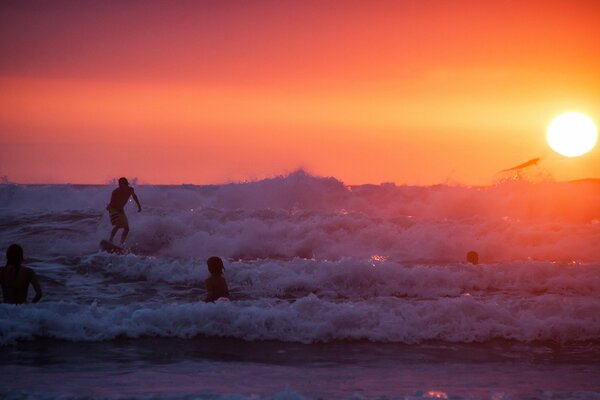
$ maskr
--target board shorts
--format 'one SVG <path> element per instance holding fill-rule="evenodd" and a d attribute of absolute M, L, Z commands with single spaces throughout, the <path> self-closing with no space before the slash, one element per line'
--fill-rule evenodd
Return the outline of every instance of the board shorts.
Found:
<path fill-rule="evenodd" d="M 129 226 L 127 217 L 124 211 L 118 210 L 114 208 L 109 206 L 107 209 L 109 213 L 111 224 L 116 227 L 124 228 Z"/>

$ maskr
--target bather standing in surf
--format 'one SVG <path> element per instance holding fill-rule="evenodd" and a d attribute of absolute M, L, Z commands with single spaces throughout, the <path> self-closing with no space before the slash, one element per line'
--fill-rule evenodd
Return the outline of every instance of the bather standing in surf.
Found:
<path fill-rule="evenodd" d="M 27 303 L 27 297 L 29 285 L 32 285 L 36 294 L 31 303 L 36 303 L 42 298 L 42 290 L 36 275 L 35 271 L 31 268 L 22 265 L 24 258 L 23 248 L 17 244 L 13 244 L 6 250 L 6 266 L 0 269 L 0 285 L 3 295 L 3 303 L 12 304 L 20 304 Z"/>
<path fill-rule="evenodd" d="M 120 244 L 123 245 L 129 232 L 129 226 L 127 217 L 124 211 L 124 207 L 131 196 L 138 206 L 138 212 L 141 212 L 142 210 L 139 200 L 135 193 L 133 188 L 129 186 L 128 180 L 123 177 L 118 180 L 119 187 L 112 192 L 110 203 L 108 204 L 106 208 L 109 213 L 111 224 L 114 226 L 111 232 L 109 242 L 112 243 L 114 237 L 119 229 L 123 229 L 121 237 Z"/>

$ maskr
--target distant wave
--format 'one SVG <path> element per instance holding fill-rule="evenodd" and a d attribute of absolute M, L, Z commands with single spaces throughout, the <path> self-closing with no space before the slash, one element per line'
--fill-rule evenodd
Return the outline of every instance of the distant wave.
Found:
<path fill-rule="evenodd" d="M 532 184 L 525 182 L 514 182 L 483 188 L 441 186 L 421 187 L 382 185 L 345 186 L 334 178 L 319 178 L 297 172 L 288 176 L 255 182 L 214 186 L 142 186 L 137 189 L 145 210 L 139 214 L 129 208 L 132 231 L 129 241 L 135 253 L 173 257 L 205 257 L 215 253 L 233 259 L 295 258 L 339 259 L 349 256 L 363 258 L 377 255 L 398 261 L 460 261 L 468 250 L 477 250 L 484 262 L 531 259 L 558 261 L 579 260 L 589 262 L 600 260 L 600 248 L 591 244 L 600 241 L 600 187 L 596 181 Z M 107 236 L 110 226 L 104 209 L 113 186 L 36 185 L 0 185 L 0 210 L 3 245 L 14 241 L 26 244 L 33 252 L 57 254 L 88 254 L 97 250 L 98 240 Z"/>
<path fill-rule="evenodd" d="M 264 298 L 295 299 L 315 294 L 321 299 L 358 301 L 382 296 L 415 299 L 503 294 L 522 298 L 544 295 L 578 296 L 593 297 L 600 293 L 600 265 L 528 261 L 474 266 L 466 263 L 440 264 L 399 263 L 384 261 L 347 258 L 336 261 L 313 260 L 296 258 L 289 260 L 264 260 L 253 262 L 226 262 L 226 272 L 230 287 L 237 298 L 256 300 Z M 73 272 L 92 270 L 107 275 L 117 282 L 124 281 L 147 282 L 151 285 L 164 284 L 186 284 L 190 282 L 201 282 L 209 276 L 202 260 L 176 260 L 168 261 L 154 257 L 114 256 L 99 254 L 86 257 L 79 261 Z"/>
<path fill-rule="evenodd" d="M 145 205 L 154 208 L 185 211 L 212 208 L 222 210 L 293 210 L 362 213 L 371 216 L 386 217 L 409 216 L 415 217 L 461 219 L 478 217 L 485 218 L 503 217 L 531 221 L 565 221 L 579 223 L 600 219 L 600 211 L 597 206 L 600 200 L 600 180 L 585 180 L 570 182 L 555 182 L 531 183 L 524 181 L 509 181 L 498 185 L 483 187 L 449 186 L 445 185 L 425 186 L 398 186 L 391 184 L 348 186 L 336 179 L 311 176 L 301 170 L 288 175 L 254 182 L 201 186 L 189 185 L 167 186 L 140 186 L 136 188 Z M 30 185 L 0 184 L 0 210 L 45 211 L 103 210 L 114 186 L 104 185 Z"/>

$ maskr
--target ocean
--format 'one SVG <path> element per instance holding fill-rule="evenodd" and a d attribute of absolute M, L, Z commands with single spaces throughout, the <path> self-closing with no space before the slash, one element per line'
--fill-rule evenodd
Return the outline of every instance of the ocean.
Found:
<path fill-rule="evenodd" d="M 137 214 L 134 204 L 126 207 L 131 227 L 126 256 L 99 252 L 98 242 L 108 237 L 111 227 L 105 207 L 114 185 L 0 185 L 0 241 L 3 251 L 13 242 L 23 245 L 26 265 L 36 270 L 45 295 L 40 303 L 15 306 L 0 303 L 0 397 L 10 399 L 488 399 L 600 399 L 600 181 L 554 182 L 508 181 L 490 186 L 406 186 L 391 184 L 349 186 L 336 179 L 312 176 L 299 170 L 289 175 L 257 181 L 219 185 L 135 186 L 144 210 Z M 232 299 L 204 304 L 207 257 L 222 256 Z M 477 251 L 480 263 L 475 265 L 464 262 L 467 251 Z"/>

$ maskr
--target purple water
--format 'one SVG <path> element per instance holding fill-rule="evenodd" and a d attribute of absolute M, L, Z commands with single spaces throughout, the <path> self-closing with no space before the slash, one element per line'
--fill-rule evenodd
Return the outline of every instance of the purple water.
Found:
<path fill-rule="evenodd" d="M 389 399 L 600 399 L 600 183 L 593 181 L 566 183 L 511 182 L 487 188 L 453 187 L 406 187 L 387 184 L 348 187 L 333 178 L 323 179 L 297 173 L 285 177 L 251 183 L 214 186 L 139 186 L 136 190 L 145 208 L 141 214 L 128 210 L 132 232 L 127 242 L 132 253 L 122 256 L 98 252 L 98 243 L 111 229 L 104 207 L 112 186 L 28 185 L 0 185 L 0 246 L 19 243 L 25 248 L 26 264 L 37 271 L 45 293 L 41 304 L 18 306 L 0 304 L 0 398 L 57 398 L 344 399 L 348 398 Z M 202 283 L 208 274 L 204 261 L 209 255 L 223 256 L 233 300 L 207 304 L 200 301 L 206 295 Z M 482 263 L 476 266 L 462 262 L 468 250 L 478 250 Z"/>

